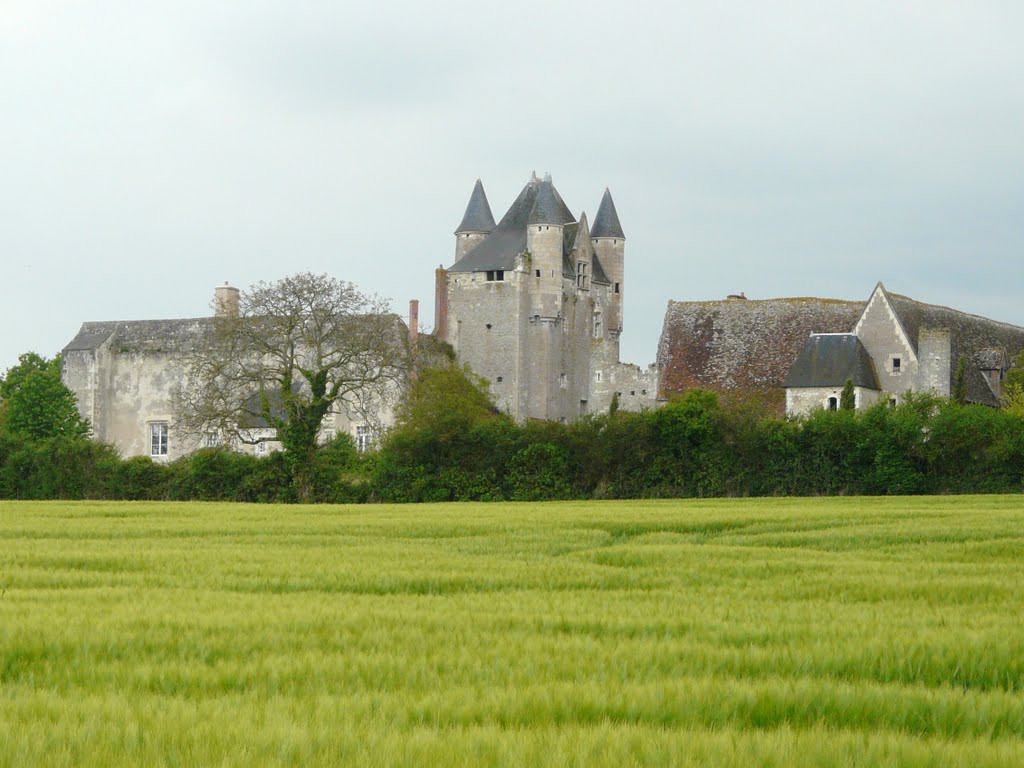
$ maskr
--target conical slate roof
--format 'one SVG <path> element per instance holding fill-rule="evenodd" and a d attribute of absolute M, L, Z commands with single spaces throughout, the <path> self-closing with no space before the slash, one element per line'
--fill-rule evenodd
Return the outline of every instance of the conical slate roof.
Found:
<path fill-rule="evenodd" d="M 546 177 L 539 187 L 535 201 L 528 220 L 528 224 L 546 224 L 561 225 L 572 222 L 574 218 L 556 191 L 550 179 Z"/>
<path fill-rule="evenodd" d="M 625 239 L 624 235 L 610 191 L 606 188 L 594 221 L 591 231 L 591 238 L 600 238 L 609 237 Z"/>
<path fill-rule="evenodd" d="M 450 272 L 476 272 L 495 269 L 506 270 L 513 268 L 516 256 L 527 249 L 527 228 L 529 224 L 545 223 L 563 225 L 572 223 L 576 220 L 547 176 L 542 182 L 534 175 L 526 185 L 498 223 L 484 240 L 450 268 Z"/>
<path fill-rule="evenodd" d="M 495 229 L 495 223 L 481 180 L 478 178 L 475 185 L 461 223 L 454 234 L 469 233 L 489 233 Z"/>

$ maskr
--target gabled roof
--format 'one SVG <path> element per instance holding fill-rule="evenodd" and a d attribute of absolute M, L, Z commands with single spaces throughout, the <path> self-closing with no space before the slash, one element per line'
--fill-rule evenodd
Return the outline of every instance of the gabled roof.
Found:
<path fill-rule="evenodd" d="M 481 180 L 477 179 L 461 223 L 454 234 L 469 233 L 490 233 L 495 227 L 495 223 Z"/>
<path fill-rule="evenodd" d="M 704 387 L 721 391 L 781 388 L 790 368 L 812 332 L 848 333 L 862 312 L 863 302 L 804 297 L 755 300 L 728 300 L 693 302 L 669 302 L 659 343 L 657 361 L 662 371 L 662 390 L 666 393 L 679 392 L 692 387 Z"/>
<path fill-rule="evenodd" d="M 995 406 L 999 404 L 999 399 L 980 370 L 987 366 L 977 357 L 983 353 L 988 361 L 994 360 L 1001 354 L 1010 360 L 1024 350 L 1024 328 L 942 306 L 923 303 L 903 295 L 889 293 L 880 282 L 877 288 L 883 292 L 916 354 L 919 350 L 919 341 L 922 331 L 928 329 L 945 329 L 949 331 L 951 348 L 950 381 L 950 392 L 954 391 L 956 375 L 961 359 L 966 359 L 967 401 L 976 403 Z"/>
<path fill-rule="evenodd" d="M 840 333 L 820 334 L 815 333 L 810 336 L 789 371 L 783 385 L 788 388 L 829 387 L 842 387 L 848 379 L 856 386 L 877 390 L 879 386 L 876 373 L 870 356 L 858 337 L 851 333 Z"/>
<path fill-rule="evenodd" d="M 606 187 L 591 231 L 591 238 L 598 238 L 611 237 L 621 239 L 625 238 L 614 203 L 608 188 Z"/>

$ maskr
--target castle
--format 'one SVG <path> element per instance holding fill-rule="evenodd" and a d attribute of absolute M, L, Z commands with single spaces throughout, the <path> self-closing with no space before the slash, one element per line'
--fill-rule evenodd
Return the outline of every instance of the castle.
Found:
<path fill-rule="evenodd" d="M 606 189 L 591 227 L 584 212 L 576 219 L 547 174 L 541 181 L 534 174 L 496 225 L 481 181 L 476 182 L 462 220 L 455 232 L 455 259 L 451 267 L 437 269 L 435 277 L 435 336 L 451 344 L 458 359 L 488 380 L 498 406 L 520 421 L 530 418 L 570 421 L 584 414 L 607 412 L 616 397 L 620 408 L 634 410 L 656 406 L 659 384 L 656 366 L 645 369 L 619 361 L 619 342 L 623 327 L 623 301 L 625 293 L 625 236 L 610 192 Z"/>
<path fill-rule="evenodd" d="M 435 270 L 435 339 L 451 344 L 457 360 L 488 380 L 498 406 L 520 421 L 533 418 L 568 422 L 587 414 L 608 412 L 614 402 L 627 411 L 655 407 L 667 397 L 696 386 L 742 397 L 754 393 L 781 414 L 803 415 L 817 408 L 837 408 L 845 381 L 852 380 L 858 409 L 883 399 L 895 405 L 910 392 L 929 391 L 950 397 L 960 384 L 969 402 L 998 406 L 1002 399 L 1001 382 L 1014 357 L 1024 350 L 1024 328 L 891 294 L 879 282 L 867 302 L 811 298 L 748 300 L 741 293 L 723 301 L 669 302 L 655 364 L 645 369 L 619 361 L 625 290 L 625 235 L 610 193 L 606 188 L 591 227 L 585 212 L 575 217 L 550 179 L 532 176 L 497 224 L 481 182 L 477 180 L 456 233 L 452 266 Z M 185 383 L 187 358 L 209 331 L 213 318 L 85 323 L 63 351 L 63 377 L 98 439 L 114 443 L 124 454 L 170 459 L 222 439 L 216 434 L 189 437 L 175 433 L 171 391 Z M 385 401 L 369 397 L 327 417 L 321 436 L 347 431 L 363 450 L 393 422 L 394 391 Z M 416 302 L 410 303 L 409 354 L 431 339 L 418 339 Z M 237 290 L 221 285 L 214 307 L 237 303 Z M 273 442 L 242 450 L 274 450 Z"/>

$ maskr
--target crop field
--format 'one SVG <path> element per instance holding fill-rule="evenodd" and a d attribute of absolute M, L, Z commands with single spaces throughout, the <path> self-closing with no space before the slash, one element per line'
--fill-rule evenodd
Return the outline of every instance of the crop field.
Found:
<path fill-rule="evenodd" d="M 323 507 L 137 503 L 0 503 L 0 766 L 506 765 L 969 766 L 1024 765 L 1024 497 L 945 497 Z"/>

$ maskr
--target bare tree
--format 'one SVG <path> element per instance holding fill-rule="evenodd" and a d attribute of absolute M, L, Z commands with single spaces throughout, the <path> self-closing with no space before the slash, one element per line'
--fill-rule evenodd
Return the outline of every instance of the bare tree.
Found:
<path fill-rule="evenodd" d="M 332 413 L 367 414 L 389 400 L 404 381 L 409 357 L 403 327 L 382 298 L 361 293 L 354 285 L 323 275 L 301 273 L 271 283 L 259 282 L 239 295 L 237 306 L 219 306 L 204 344 L 199 344 L 187 363 L 187 383 L 174 395 L 178 429 L 199 436 L 213 432 L 242 443 L 281 442 L 300 498 L 309 498 L 309 474 L 319 432 L 326 416 Z"/>

